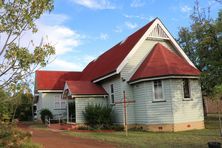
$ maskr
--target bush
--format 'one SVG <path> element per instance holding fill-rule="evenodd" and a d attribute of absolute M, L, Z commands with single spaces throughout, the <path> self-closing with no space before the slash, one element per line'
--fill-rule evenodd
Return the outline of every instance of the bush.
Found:
<path fill-rule="evenodd" d="M 48 118 L 52 119 L 53 117 L 53 116 L 50 110 L 46 109 L 43 109 L 43 111 L 42 109 L 40 113 L 42 122 L 45 124 L 45 119 Z"/>
<path fill-rule="evenodd" d="M 3 123 L 4 122 L 0 122 L 0 147 L 20 147 L 25 143 L 30 141 L 31 134 L 27 132 L 22 131 L 17 129 L 15 125 Z"/>
<path fill-rule="evenodd" d="M 112 112 L 112 108 L 110 106 L 106 106 L 98 104 L 94 105 L 89 105 L 88 103 L 88 107 L 87 105 L 84 112 L 83 110 L 83 114 L 87 125 L 88 125 L 92 128 L 100 129 L 103 128 L 105 129 L 110 127 L 112 124 L 111 116 Z"/>
<path fill-rule="evenodd" d="M 16 111 L 15 118 L 17 118 L 21 121 L 28 121 L 32 120 L 32 104 L 22 104 L 20 105 L 19 105 Z"/>

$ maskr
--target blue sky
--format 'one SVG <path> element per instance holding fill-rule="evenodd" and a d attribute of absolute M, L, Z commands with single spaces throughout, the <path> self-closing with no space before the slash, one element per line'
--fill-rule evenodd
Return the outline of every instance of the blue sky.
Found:
<path fill-rule="evenodd" d="M 44 36 L 44 40 L 53 44 L 56 48 L 56 55 L 51 58 L 52 62 L 46 67 L 43 69 L 51 70 L 80 71 L 92 60 L 119 42 L 156 17 L 160 18 L 164 24 L 176 39 L 179 28 L 184 26 L 188 26 L 190 22 L 189 16 L 193 9 L 194 4 L 194 0 L 120 0 L 62 0 L 55 0 L 55 7 L 53 12 L 44 14 L 42 18 L 36 22 L 39 28 L 39 32 L 35 36 L 33 41 L 37 41 Z M 221 5 L 211 0 L 200 0 L 200 7 L 205 8 L 211 5 L 211 16 L 215 18 L 219 9 L 221 8 Z"/>

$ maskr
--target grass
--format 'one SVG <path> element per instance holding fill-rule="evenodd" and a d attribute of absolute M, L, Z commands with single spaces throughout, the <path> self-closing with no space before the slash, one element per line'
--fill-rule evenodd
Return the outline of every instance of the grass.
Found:
<path fill-rule="evenodd" d="M 40 144 L 31 142 L 28 142 L 23 144 L 22 143 L 21 148 L 42 148 L 44 147 Z"/>
<path fill-rule="evenodd" d="M 157 148 L 178 147 L 184 148 L 191 147 L 189 148 L 196 147 L 207 147 L 207 142 L 214 141 L 221 142 L 222 144 L 222 137 L 220 137 L 219 129 L 219 125 L 216 117 L 211 117 L 207 119 L 205 123 L 206 129 L 181 132 L 164 132 L 160 133 L 154 132 L 130 131 L 128 137 L 126 137 L 124 132 L 101 133 L 93 133 L 95 132 L 89 133 L 73 132 L 67 131 L 63 133 L 71 135 L 73 136 L 90 139 L 93 139 L 103 141 L 117 145 L 119 147 L 153 147 Z"/>

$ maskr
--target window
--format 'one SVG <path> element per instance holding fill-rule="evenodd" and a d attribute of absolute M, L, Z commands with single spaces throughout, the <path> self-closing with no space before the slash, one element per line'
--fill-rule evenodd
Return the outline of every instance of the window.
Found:
<path fill-rule="evenodd" d="M 160 80 L 155 80 L 154 83 L 154 101 L 159 101 L 159 100 L 163 101 L 164 100 L 163 96 L 162 87 L 162 81 Z"/>
<path fill-rule="evenodd" d="M 55 109 L 62 109 L 66 108 L 66 102 L 63 100 L 62 100 L 60 95 L 56 95 L 55 98 Z"/>
<path fill-rule="evenodd" d="M 190 93 L 189 84 L 189 80 L 187 79 L 183 79 L 183 86 L 184 98 L 190 98 Z"/>
<path fill-rule="evenodd" d="M 110 87 L 110 91 L 111 103 L 114 103 L 114 91 L 113 84 L 111 84 Z"/>

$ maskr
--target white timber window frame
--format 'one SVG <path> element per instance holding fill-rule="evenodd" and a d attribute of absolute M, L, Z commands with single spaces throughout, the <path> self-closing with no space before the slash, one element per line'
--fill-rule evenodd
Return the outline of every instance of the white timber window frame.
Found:
<path fill-rule="evenodd" d="M 161 80 L 154 80 L 153 83 L 153 102 L 165 102 L 166 101 L 164 96 L 163 85 L 163 81 Z"/>
<path fill-rule="evenodd" d="M 192 100 L 191 97 L 190 81 L 188 78 L 184 78 L 183 80 L 182 78 L 182 85 L 183 99 L 184 101 L 188 101 Z"/>
<path fill-rule="evenodd" d="M 115 101 L 114 97 L 115 99 L 114 92 L 114 85 L 112 83 L 110 86 L 110 100 L 111 104 L 112 104 L 116 103 L 113 101 Z"/>
<path fill-rule="evenodd" d="M 66 107 L 66 101 L 61 99 L 61 95 L 55 95 L 54 100 L 54 109 L 65 109 Z"/>

